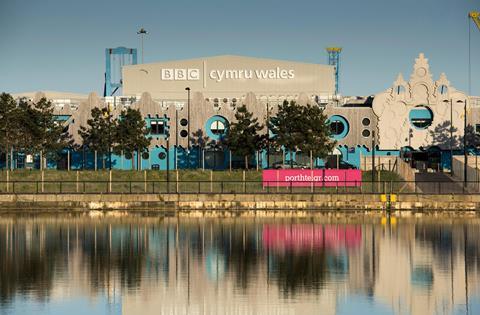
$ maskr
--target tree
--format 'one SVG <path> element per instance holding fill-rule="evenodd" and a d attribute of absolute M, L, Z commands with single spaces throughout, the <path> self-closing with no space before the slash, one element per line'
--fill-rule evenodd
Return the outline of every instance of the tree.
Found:
<path fill-rule="evenodd" d="M 463 147 L 464 137 L 466 137 L 466 144 L 467 148 L 478 150 L 480 147 L 480 136 L 475 129 L 475 127 L 469 124 L 466 128 L 464 134 L 464 136 L 459 137 Z"/>
<path fill-rule="evenodd" d="M 151 142 L 151 138 L 146 137 L 149 132 L 139 110 L 130 108 L 128 108 L 121 112 L 115 134 L 115 144 L 114 150 L 118 153 L 122 152 L 125 154 L 131 155 L 133 160 L 133 153 L 137 151 L 137 165 L 140 165 L 140 155 L 144 152 L 146 152 Z M 132 170 L 134 167 L 134 163 L 132 163 Z"/>
<path fill-rule="evenodd" d="M 264 127 L 258 123 L 258 118 L 253 118 L 253 114 L 247 110 L 246 104 L 238 107 L 235 116 L 236 121 L 231 123 L 230 127 L 224 142 L 227 147 L 235 154 L 244 157 L 245 161 L 245 168 L 248 169 L 248 157 L 255 153 L 258 150 L 264 147 L 265 135 L 260 135 L 259 133 Z"/>
<path fill-rule="evenodd" d="M 36 135 L 36 128 L 37 130 L 36 122 L 33 118 L 37 113 L 35 109 L 30 102 L 25 99 L 20 99 L 19 104 L 17 108 L 17 119 L 19 131 L 15 146 L 17 151 L 32 155 L 36 153 L 35 148 L 32 147 L 32 142 Z"/>
<path fill-rule="evenodd" d="M 323 110 L 316 106 L 307 105 L 303 106 L 297 104 L 293 101 L 289 102 L 285 101 L 278 108 L 276 116 L 271 117 L 268 123 L 270 129 L 273 134 L 273 141 L 277 147 L 282 147 L 292 153 L 300 150 L 306 153 L 311 153 L 313 158 L 325 158 L 333 149 L 336 143 L 331 139 L 329 125 L 327 121 L 327 117 L 323 114 Z M 293 166 L 293 159 L 289 159 L 292 166 Z"/>
<path fill-rule="evenodd" d="M 5 154 L 5 159 L 6 165 L 9 169 L 9 160 L 8 156 L 11 151 L 12 147 L 18 138 L 18 113 L 17 104 L 15 100 L 11 95 L 3 92 L 0 96 L 0 151 Z"/>
<path fill-rule="evenodd" d="M 197 147 L 198 149 L 198 166 L 202 165 L 203 151 L 210 140 L 208 136 L 205 136 L 203 131 L 200 129 L 196 130 L 198 131 L 192 133 L 192 135 L 190 143 L 193 147 Z"/>
<path fill-rule="evenodd" d="M 93 108 L 91 111 L 91 119 L 87 120 L 87 127 L 81 126 L 78 132 L 82 139 L 83 145 L 94 151 L 98 152 L 102 157 L 103 168 L 105 168 L 105 161 L 104 156 L 108 154 L 109 162 L 109 167 L 111 170 L 111 151 L 114 146 L 115 141 L 114 140 L 117 126 L 117 122 L 113 118 L 111 111 L 107 108 L 99 109 L 101 108 Z"/>
<path fill-rule="evenodd" d="M 57 121 L 53 111 L 54 111 L 53 104 L 45 98 L 42 98 L 34 104 L 30 113 L 32 122 L 30 131 L 32 136 L 31 145 L 32 151 L 36 152 L 40 152 L 40 169 L 43 169 L 47 157 L 57 159 L 61 150 L 71 145 L 73 142 L 67 128 L 64 125 Z"/>
<path fill-rule="evenodd" d="M 313 158 L 326 158 L 333 150 L 336 144 L 336 142 L 332 140 L 331 135 L 330 127 L 327 121 L 327 117 L 323 114 L 323 110 L 318 107 L 307 104 L 306 106 L 302 106 L 301 114 L 300 128 L 303 129 L 303 140 L 298 144 L 298 149 L 306 153 L 311 152 Z"/>

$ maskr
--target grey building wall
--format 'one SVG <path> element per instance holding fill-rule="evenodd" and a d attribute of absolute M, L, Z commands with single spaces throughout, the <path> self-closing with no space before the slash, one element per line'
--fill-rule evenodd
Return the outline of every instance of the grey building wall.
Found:
<path fill-rule="evenodd" d="M 193 92 L 203 92 L 204 98 L 217 99 L 245 98 L 247 92 L 253 92 L 259 97 L 268 97 L 295 98 L 302 92 L 313 97 L 317 95 L 327 98 L 333 96 L 335 89 L 334 70 L 333 66 L 239 56 L 226 55 L 213 57 L 156 63 L 133 65 L 123 67 L 123 94 L 135 96 L 147 92 L 156 100 L 166 100 L 182 99 L 186 97 L 185 87 L 189 86 Z"/>

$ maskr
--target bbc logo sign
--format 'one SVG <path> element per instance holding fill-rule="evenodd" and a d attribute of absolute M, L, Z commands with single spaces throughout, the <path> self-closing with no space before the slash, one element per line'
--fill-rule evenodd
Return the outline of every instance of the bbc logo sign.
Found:
<path fill-rule="evenodd" d="M 167 80 L 182 81 L 189 80 L 187 81 L 194 80 L 199 80 L 200 78 L 200 73 L 199 69 L 162 69 L 161 72 L 161 80 Z"/>

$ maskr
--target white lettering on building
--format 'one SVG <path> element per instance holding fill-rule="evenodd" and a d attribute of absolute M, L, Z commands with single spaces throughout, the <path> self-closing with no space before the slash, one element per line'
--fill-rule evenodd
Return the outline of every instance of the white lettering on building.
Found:
<path fill-rule="evenodd" d="M 282 69 L 279 67 L 272 69 L 258 69 L 254 70 L 244 69 L 231 69 L 213 70 L 209 71 L 209 78 L 217 82 L 221 82 L 225 80 L 236 80 L 257 79 L 262 80 L 295 79 L 295 71 L 292 69 Z M 161 70 L 161 80 L 185 81 L 186 80 L 191 81 L 200 80 L 200 69 L 190 69 L 176 68 L 170 69 L 166 68 Z"/>
<path fill-rule="evenodd" d="M 274 79 L 272 80 L 281 79 L 295 79 L 295 74 L 294 70 L 290 69 L 281 69 L 279 66 L 274 69 L 270 69 L 252 70 L 243 69 L 239 70 L 238 69 L 232 70 L 233 69 L 217 70 L 211 70 L 209 73 L 209 78 L 218 82 L 225 80 L 250 79 L 254 78 L 259 79 Z"/>
<path fill-rule="evenodd" d="M 169 80 L 182 81 L 186 80 L 190 81 L 195 80 L 199 80 L 200 78 L 200 70 L 198 69 L 172 69 L 164 68 L 166 69 L 161 69 L 161 80 Z"/>

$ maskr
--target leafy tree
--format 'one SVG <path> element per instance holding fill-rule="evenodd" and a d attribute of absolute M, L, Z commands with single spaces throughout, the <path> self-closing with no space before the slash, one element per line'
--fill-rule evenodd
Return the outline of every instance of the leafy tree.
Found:
<path fill-rule="evenodd" d="M 111 112 L 108 108 L 93 108 L 91 111 L 91 119 L 87 120 L 87 127 L 81 126 L 78 132 L 82 139 L 83 145 L 94 151 L 97 151 L 102 157 L 103 168 L 105 168 L 105 161 L 104 156 L 108 154 L 110 170 L 111 168 L 111 151 L 115 143 L 115 136 L 117 125 L 117 121 L 113 119 L 113 116 Z"/>
<path fill-rule="evenodd" d="M 37 153 L 32 145 L 35 137 L 37 128 L 36 121 L 31 118 L 38 114 L 35 109 L 30 102 L 25 99 L 20 99 L 19 104 L 17 110 L 17 119 L 19 131 L 18 133 L 18 137 L 16 141 L 16 147 L 17 151 L 22 152 L 28 154 L 33 154 Z"/>
<path fill-rule="evenodd" d="M 7 167 L 10 165 L 8 156 L 13 146 L 18 138 L 18 113 L 17 104 L 15 100 L 11 95 L 3 92 L 0 96 L 0 151 L 5 154 L 6 158 L 5 162 Z"/>
<path fill-rule="evenodd" d="M 333 150 L 336 144 L 336 142 L 332 140 L 330 128 L 326 115 L 323 114 L 323 110 L 317 106 L 312 106 L 308 104 L 306 106 L 302 106 L 301 111 L 302 112 L 300 124 L 300 128 L 303 129 L 303 140 L 299 143 L 298 148 L 301 151 L 307 153 L 311 152 L 313 158 L 326 158 Z"/>
<path fill-rule="evenodd" d="M 210 140 L 208 136 L 204 135 L 204 132 L 200 129 L 196 130 L 198 131 L 192 133 L 192 135 L 190 143 L 193 147 L 197 147 L 198 149 L 198 165 L 202 165 L 202 153 L 205 148 L 209 142 Z"/>
<path fill-rule="evenodd" d="M 283 146 L 286 151 L 293 152 L 300 150 L 306 153 L 312 153 L 313 158 L 324 158 L 333 150 L 335 143 L 330 137 L 330 128 L 322 109 L 317 106 L 313 106 L 309 105 L 303 106 L 297 104 L 293 101 L 289 102 L 285 101 L 278 108 L 276 116 L 270 117 L 269 124 L 269 128 L 274 135 L 272 139 L 277 146 Z M 289 159 L 292 166 L 293 166 L 293 159 Z"/>
<path fill-rule="evenodd" d="M 235 115 L 236 121 L 231 123 L 230 127 L 224 142 L 227 147 L 236 155 L 243 156 L 245 160 L 245 168 L 248 169 L 248 157 L 254 154 L 258 150 L 264 147 L 265 135 L 260 135 L 260 132 L 264 127 L 258 123 L 258 118 L 253 118 L 253 114 L 247 110 L 246 104 L 238 107 Z"/>
<path fill-rule="evenodd" d="M 114 150 L 118 153 L 123 152 L 124 154 L 131 155 L 135 152 L 137 152 L 137 165 L 139 165 L 142 153 L 146 152 L 151 142 L 151 138 L 146 137 L 149 132 L 146 126 L 146 124 L 139 110 L 137 109 L 127 108 L 120 115 L 115 135 L 115 144 Z M 134 163 L 132 163 L 132 170 L 134 167 Z"/>
<path fill-rule="evenodd" d="M 466 138 L 466 142 L 467 148 L 474 149 L 478 150 L 480 147 L 480 135 L 476 132 L 475 127 L 469 124 L 466 128 L 465 131 L 465 135 L 460 137 L 459 137 L 462 144 L 462 149 L 463 147 L 464 138 Z"/>
<path fill-rule="evenodd" d="M 40 152 L 41 157 L 40 168 L 43 169 L 46 157 L 58 159 L 60 150 L 72 145 L 73 142 L 67 128 L 62 124 L 57 121 L 53 111 L 54 111 L 53 104 L 45 98 L 42 98 L 34 104 L 30 119 L 32 120 L 31 131 L 32 138 L 31 141 L 31 145 L 32 151 Z"/>

